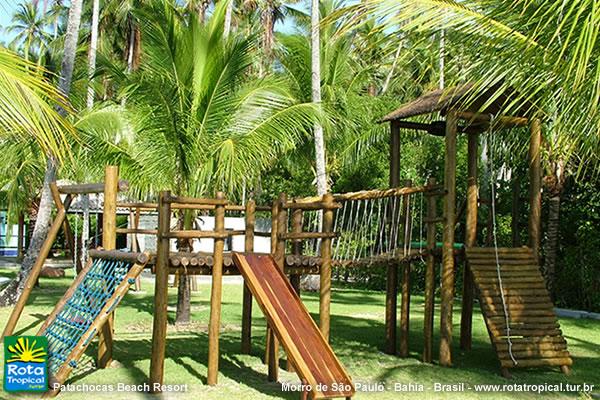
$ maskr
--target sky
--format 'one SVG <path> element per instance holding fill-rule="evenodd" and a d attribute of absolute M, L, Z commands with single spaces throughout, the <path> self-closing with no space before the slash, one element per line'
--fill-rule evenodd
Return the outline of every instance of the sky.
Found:
<path fill-rule="evenodd" d="M 4 29 L 11 24 L 11 18 L 18 6 L 22 1 L 18 0 L 0 0 L 0 42 L 7 43 L 11 41 L 14 36 L 14 34 L 9 33 Z M 286 32 L 290 32 L 294 29 L 290 23 L 277 23 L 276 30 Z M 302 3 L 293 7 L 305 10 L 307 5 Z"/>

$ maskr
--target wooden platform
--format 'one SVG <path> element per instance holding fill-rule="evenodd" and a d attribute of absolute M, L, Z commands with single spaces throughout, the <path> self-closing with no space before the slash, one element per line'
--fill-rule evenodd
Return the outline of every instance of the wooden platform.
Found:
<path fill-rule="evenodd" d="M 530 248 L 524 247 L 519 248 L 498 248 L 498 259 L 500 266 L 500 275 L 508 316 L 513 355 L 517 364 L 510 357 L 505 314 L 500 289 L 497 267 L 496 253 L 494 248 L 467 248 L 466 255 L 479 295 L 480 305 L 492 343 L 499 359 L 503 372 L 511 368 L 558 366 L 566 373 L 572 364 L 572 360 L 567 349 L 567 345 L 554 312 L 552 303 L 539 267 Z"/>
<path fill-rule="evenodd" d="M 284 348 L 302 382 L 311 388 L 309 395 L 314 399 L 344 397 L 348 398 L 354 395 L 354 385 L 298 296 L 290 284 L 287 278 L 278 267 L 271 255 L 244 254 L 234 253 L 233 258 L 266 317 Z"/>

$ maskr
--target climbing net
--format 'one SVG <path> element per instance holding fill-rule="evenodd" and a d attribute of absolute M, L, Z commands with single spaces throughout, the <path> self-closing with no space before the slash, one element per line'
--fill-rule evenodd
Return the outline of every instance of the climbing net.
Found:
<path fill-rule="evenodd" d="M 113 295 L 118 285 L 122 282 L 132 265 L 125 261 L 96 259 L 83 279 L 53 321 L 46 329 L 44 333 L 48 339 L 48 362 L 51 373 L 56 373 L 83 336 L 89 329 L 91 325 Z"/>

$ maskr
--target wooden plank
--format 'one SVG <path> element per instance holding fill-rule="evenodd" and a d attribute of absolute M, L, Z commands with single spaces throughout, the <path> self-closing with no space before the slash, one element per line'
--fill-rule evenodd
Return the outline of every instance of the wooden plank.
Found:
<path fill-rule="evenodd" d="M 495 254 L 497 253 L 502 255 L 523 254 L 533 254 L 531 248 L 523 246 L 519 248 L 505 247 L 499 247 L 496 249 L 492 247 L 473 247 L 466 249 L 467 255 L 471 256 L 477 254 Z"/>
<path fill-rule="evenodd" d="M 518 365 L 514 365 L 511 360 L 501 360 L 501 366 L 505 368 L 524 368 L 535 367 L 558 366 L 571 366 L 573 363 L 571 358 L 562 357 L 564 358 L 550 358 L 540 359 L 522 360 L 518 361 Z"/>
<path fill-rule="evenodd" d="M 559 329 L 551 329 L 543 328 L 537 329 L 515 328 L 511 328 L 510 332 L 512 336 L 536 337 L 553 336 L 561 336 L 563 332 Z M 505 329 L 501 328 L 495 328 L 488 325 L 488 327 L 494 336 L 501 337 L 505 337 L 506 333 Z"/>
<path fill-rule="evenodd" d="M 312 395 L 316 398 L 341 397 L 351 397 L 354 393 L 354 387 L 351 380 L 335 356 L 326 339 L 309 314 L 283 272 L 279 269 L 271 256 L 249 255 L 244 256 L 236 253 L 234 257 L 236 263 L 242 272 L 252 292 L 285 350 L 293 361 L 295 369 L 301 380 L 312 386 Z M 342 383 L 351 390 L 333 391 L 333 383 Z M 325 384 L 329 390 L 321 392 L 316 391 L 319 383 Z"/>
<path fill-rule="evenodd" d="M 567 349 L 566 341 L 548 342 L 526 343 L 514 343 L 514 339 L 511 341 L 513 342 L 512 347 L 513 351 L 526 351 L 549 350 L 554 350 L 559 351 Z M 509 346 L 505 338 L 500 342 L 496 343 L 496 349 L 499 351 L 508 351 Z"/>
<path fill-rule="evenodd" d="M 526 323 L 529 325 L 534 325 L 537 323 L 548 323 L 557 324 L 556 316 L 519 316 L 509 312 L 509 318 L 511 323 Z M 489 316 L 488 320 L 495 323 L 500 322 L 505 322 L 505 316 Z"/>
<path fill-rule="evenodd" d="M 548 349 L 544 350 L 537 348 L 536 349 L 526 350 L 514 350 L 513 348 L 512 354 L 515 359 L 520 360 L 532 359 L 553 358 L 563 358 L 570 357 L 569 352 L 564 350 L 560 350 Z M 510 353 L 507 351 L 502 351 L 497 353 L 500 360 L 511 360 Z"/>
<path fill-rule="evenodd" d="M 501 272 L 521 272 L 525 271 L 533 273 L 539 272 L 539 266 L 532 263 L 527 265 L 523 264 L 507 264 L 501 265 Z M 495 272 L 497 271 L 497 266 L 495 262 L 486 265 L 474 263 L 472 263 L 472 270 L 483 273 L 492 271 Z"/>

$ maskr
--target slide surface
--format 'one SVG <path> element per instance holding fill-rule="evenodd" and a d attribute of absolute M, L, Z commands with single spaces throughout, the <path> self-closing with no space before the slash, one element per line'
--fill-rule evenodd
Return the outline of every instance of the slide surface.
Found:
<path fill-rule="evenodd" d="M 309 388 L 313 398 L 351 397 L 354 393 L 354 385 L 315 323 L 285 275 L 278 267 L 271 255 L 245 254 L 235 253 L 233 257 L 236 264 L 270 324 L 293 364 L 302 382 Z"/>

